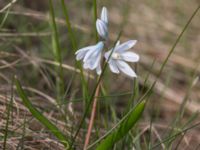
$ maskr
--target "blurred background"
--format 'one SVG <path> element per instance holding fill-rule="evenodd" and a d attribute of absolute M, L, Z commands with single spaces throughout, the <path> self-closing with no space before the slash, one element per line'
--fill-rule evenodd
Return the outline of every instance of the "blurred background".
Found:
<path fill-rule="evenodd" d="M 0 138 L 0 148 L 3 142 L 4 130 L 6 123 L 6 112 L 9 99 L 13 94 L 12 88 L 13 78 L 16 75 L 26 90 L 35 106 L 45 114 L 61 128 L 67 127 L 78 122 L 83 109 L 82 101 L 66 104 L 66 110 L 69 111 L 69 118 L 74 119 L 66 125 L 60 118 L 59 111 L 54 107 L 56 97 L 55 84 L 56 75 L 55 67 L 59 65 L 55 62 L 54 55 L 54 51 L 52 47 L 52 30 L 49 15 L 49 4 L 48 0 L 18 0 L 14 1 L 0 0 Z M 120 31 L 123 31 L 120 39 L 122 42 L 132 39 L 139 41 L 132 50 L 140 55 L 141 59 L 137 65 L 133 64 L 138 76 L 138 93 L 134 96 L 135 100 L 142 96 L 145 90 L 154 82 L 162 63 L 195 10 L 200 4 L 200 0 L 142 0 L 138 1 L 134 0 L 125 0 L 111 1 L 102 0 L 98 1 L 98 17 L 100 14 L 102 6 L 107 6 L 109 13 L 109 21 L 110 42 L 114 43 Z M 153 143 L 173 132 L 170 128 L 177 128 L 184 126 L 190 125 L 200 120 L 198 113 L 200 109 L 200 86 L 199 77 L 200 69 L 199 65 L 200 61 L 200 12 L 198 12 L 185 32 L 170 58 L 149 99 L 142 118 L 138 124 L 137 132 L 141 133 L 140 142 L 145 144 L 145 138 L 149 133 L 150 122 L 153 122 L 152 135 L 152 143 Z M 26 126 L 26 133 L 23 142 L 24 149 L 63 149 L 49 133 L 45 132 L 43 127 L 39 122 L 35 120 L 23 105 L 19 97 L 15 95 L 15 100 L 12 109 L 12 118 L 9 126 L 8 149 L 16 149 L 20 144 L 21 134 L 23 131 L 24 117 L 27 121 Z M 111 121 L 106 127 L 111 128 L 116 121 L 123 116 L 123 111 L 127 106 L 129 98 L 133 89 L 134 82 L 122 74 L 118 75 L 112 74 L 107 68 L 103 82 L 104 93 L 111 95 L 121 94 L 121 95 L 105 98 L 99 102 L 99 113 L 96 118 L 104 117 Z M 75 80 L 73 78 L 75 74 L 74 68 L 75 58 L 61 6 L 60 1 L 53 1 L 61 51 L 64 68 L 64 83 L 66 91 L 65 101 L 76 99 L 82 96 L 80 77 L 76 73 Z M 77 40 L 78 49 L 95 43 L 95 32 L 93 10 L 93 2 L 89 0 L 65 0 L 68 7 L 70 20 Z M 178 149 L 185 149 L 189 150 L 200 149 L 200 127 L 198 126 L 185 133 L 174 141 L 171 149 L 176 149 L 177 142 L 179 144 Z M 93 89 L 95 84 L 94 75 L 94 71 L 87 74 L 89 89 Z M 107 107 L 116 116 L 113 118 L 106 114 Z M 154 149 L 164 149 L 162 145 Z"/>

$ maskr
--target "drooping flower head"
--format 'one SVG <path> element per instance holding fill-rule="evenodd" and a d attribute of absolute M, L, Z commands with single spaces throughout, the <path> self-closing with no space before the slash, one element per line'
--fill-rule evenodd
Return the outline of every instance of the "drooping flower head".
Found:
<path fill-rule="evenodd" d="M 81 60 L 82 58 L 83 62 L 83 65 L 84 69 L 88 69 L 92 70 L 96 69 L 96 71 L 98 75 L 101 74 L 101 61 L 102 53 L 101 55 L 104 45 L 105 44 L 101 41 L 99 42 L 95 45 L 89 46 L 78 50 L 75 54 L 76 54 L 76 58 L 77 60 Z"/>
<path fill-rule="evenodd" d="M 132 70 L 132 68 L 125 62 L 138 62 L 139 60 L 139 55 L 133 52 L 127 51 L 128 50 L 132 48 L 136 43 L 138 41 L 134 40 L 130 40 L 126 42 L 121 44 L 120 44 L 119 40 L 116 45 L 116 46 L 107 52 L 106 52 L 104 56 L 109 65 L 110 70 L 114 73 L 120 73 L 120 71 L 127 75 L 131 77 L 137 77 L 136 73 Z"/>

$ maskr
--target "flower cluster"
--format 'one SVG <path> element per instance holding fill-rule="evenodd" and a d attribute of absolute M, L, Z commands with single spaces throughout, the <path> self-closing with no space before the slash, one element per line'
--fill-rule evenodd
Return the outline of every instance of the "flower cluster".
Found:
<path fill-rule="evenodd" d="M 96 45 L 88 46 L 78 50 L 75 54 L 76 54 L 76 59 L 78 60 L 82 60 L 83 62 L 83 68 L 92 70 L 96 69 L 97 74 L 100 75 L 102 71 L 101 66 L 101 62 L 103 50 L 105 44 L 104 44 L 108 39 L 108 12 L 106 8 L 107 7 L 102 7 L 101 17 L 96 20 L 96 28 L 99 35 L 103 40 L 104 41 L 99 41 Z M 134 72 L 127 62 L 138 62 L 139 60 L 139 55 L 133 52 L 129 51 L 128 50 L 132 48 L 136 43 L 138 41 L 134 40 L 130 40 L 121 44 L 119 40 L 114 47 L 110 50 L 104 53 L 104 56 L 106 61 L 109 65 L 110 70 L 114 73 L 118 73 L 117 74 L 121 72 L 131 77 L 137 77 L 136 73 Z"/>

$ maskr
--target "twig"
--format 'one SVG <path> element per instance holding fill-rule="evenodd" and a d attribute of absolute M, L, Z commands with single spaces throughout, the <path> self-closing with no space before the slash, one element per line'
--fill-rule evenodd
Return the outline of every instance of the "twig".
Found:
<path fill-rule="evenodd" d="M 98 98 L 97 98 L 99 95 L 100 84 L 98 84 L 97 90 L 96 90 L 93 103 L 91 115 L 88 128 L 85 140 L 84 146 L 84 150 L 86 150 L 89 143 L 90 138 L 93 125 L 96 111 L 97 102 Z"/>
<path fill-rule="evenodd" d="M 53 33 L 49 32 L 42 32 L 44 33 L 40 32 L 42 33 L 32 32 L 29 32 L 25 33 L 0 33 L 0 37 L 18 37 L 16 38 L 21 37 L 32 37 L 39 36 L 37 37 L 42 36 L 49 36 Z"/>
<path fill-rule="evenodd" d="M 13 0 L 4 7 L 0 10 L 0 13 L 4 12 L 4 11 L 10 7 L 16 2 L 17 2 L 17 0 Z"/>

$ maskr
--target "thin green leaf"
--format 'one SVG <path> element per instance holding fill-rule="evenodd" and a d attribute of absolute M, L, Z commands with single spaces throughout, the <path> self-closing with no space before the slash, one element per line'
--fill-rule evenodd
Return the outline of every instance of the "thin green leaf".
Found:
<path fill-rule="evenodd" d="M 57 102 L 61 103 L 62 97 L 64 94 L 64 81 L 63 72 L 62 63 L 61 50 L 59 42 L 59 37 L 56 23 L 55 19 L 55 15 L 53 5 L 52 0 L 49 0 L 49 4 L 51 20 L 51 24 L 53 32 L 52 37 L 52 43 L 53 51 L 55 56 L 55 60 L 59 63 L 59 67 L 55 69 L 57 70 L 56 71 L 58 75 L 58 77 L 56 79 L 57 90 L 57 94 L 58 94 L 57 98 L 59 101 Z"/>
<path fill-rule="evenodd" d="M 72 44 L 72 49 L 74 53 L 76 52 L 78 48 L 77 47 L 77 40 L 76 40 L 74 31 L 73 31 L 69 16 L 68 12 L 68 8 L 67 5 L 64 0 L 61 0 L 62 9 L 65 17 L 65 20 L 69 34 L 69 38 Z M 89 97 L 88 86 L 84 76 L 82 67 L 81 66 L 80 62 L 76 61 L 75 62 L 75 66 L 80 70 L 81 80 L 84 99 L 86 102 L 87 105 L 87 101 Z M 73 76 L 75 77 L 74 74 Z"/>
<path fill-rule="evenodd" d="M 47 128 L 53 135 L 59 139 L 59 140 L 65 147 L 67 150 L 69 147 L 69 142 L 64 134 L 52 123 L 41 113 L 34 107 L 26 95 L 20 83 L 17 79 L 15 79 L 15 83 L 17 90 L 17 92 L 21 98 L 24 104 L 29 110 L 35 118 Z"/>
<path fill-rule="evenodd" d="M 121 123 L 118 129 L 107 136 L 100 144 L 97 148 L 97 150 L 110 150 L 116 142 L 117 142 L 125 136 L 132 128 L 139 119 L 140 118 L 145 107 L 145 101 L 142 102 L 138 105 L 137 106 L 127 118 L 127 119 L 122 122 Z"/>
<path fill-rule="evenodd" d="M 190 126 L 190 127 L 184 129 L 178 132 L 173 135 L 166 138 L 157 144 L 152 147 L 151 149 L 155 149 L 163 143 L 165 143 L 169 141 L 173 140 L 178 136 L 182 134 L 183 134 L 189 130 L 190 130 L 199 126 L 200 124 L 200 122 L 199 122 L 195 124 Z"/>
<path fill-rule="evenodd" d="M 93 7 L 94 15 L 94 20 L 93 18 L 94 25 L 95 35 L 96 41 L 97 43 L 99 39 L 98 34 L 96 28 L 97 12 L 97 0 L 93 0 L 93 5 L 94 9 Z"/>
<path fill-rule="evenodd" d="M 3 146 L 3 150 L 4 150 L 8 149 L 6 147 L 8 134 L 9 128 L 9 124 L 11 109 L 13 101 L 13 94 L 12 96 L 11 94 L 11 98 L 9 104 L 7 106 L 7 114 L 6 123 L 4 137 Z M 11 93 L 12 94 L 12 91 Z"/>

